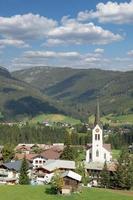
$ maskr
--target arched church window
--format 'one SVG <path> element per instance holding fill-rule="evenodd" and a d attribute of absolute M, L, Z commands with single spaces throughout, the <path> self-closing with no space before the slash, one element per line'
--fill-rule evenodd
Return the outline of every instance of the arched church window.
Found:
<path fill-rule="evenodd" d="M 96 153 L 96 157 L 99 157 L 99 151 L 97 149 Z"/>
<path fill-rule="evenodd" d="M 106 153 L 104 153 L 104 158 L 106 161 Z"/>

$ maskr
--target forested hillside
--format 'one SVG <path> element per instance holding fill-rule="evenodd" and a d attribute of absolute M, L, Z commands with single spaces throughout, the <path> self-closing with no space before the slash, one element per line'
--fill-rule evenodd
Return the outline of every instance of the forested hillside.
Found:
<path fill-rule="evenodd" d="M 96 101 L 96 97 L 99 97 L 101 113 L 106 114 L 112 113 L 117 115 L 121 114 L 125 114 L 132 113 L 133 111 L 133 71 L 127 72 L 109 71 L 105 70 L 93 69 L 79 69 L 63 68 L 41 67 L 37 67 L 29 69 L 13 72 L 13 76 L 14 76 L 29 83 L 40 90 L 41 92 L 55 103 L 57 107 L 64 111 L 68 114 L 74 116 L 74 117 L 87 118 L 87 115 L 94 113 Z"/>
<path fill-rule="evenodd" d="M 13 77 L 5 68 L 0 67 L 0 119 L 16 119 L 27 116 L 34 116 L 40 113 L 55 113 L 58 111 L 55 107 L 51 105 L 45 100 L 43 96 L 39 90 L 33 88 L 33 87 L 26 83 Z"/>

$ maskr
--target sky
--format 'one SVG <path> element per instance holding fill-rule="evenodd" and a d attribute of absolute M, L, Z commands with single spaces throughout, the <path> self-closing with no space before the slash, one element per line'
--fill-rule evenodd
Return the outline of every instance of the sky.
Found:
<path fill-rule="evenodd" d="M 81 68 L 96 68 L 110 70 L 126 71 L 133 70 L 133 0 L 113 0 L 111 1 L 103 0 L 26 0 L 0 0 L 0 66 L 5 67 L 11 71 L 22 69 L 26 69 L 31 67 L 40 66 L 66 67 Z"/>

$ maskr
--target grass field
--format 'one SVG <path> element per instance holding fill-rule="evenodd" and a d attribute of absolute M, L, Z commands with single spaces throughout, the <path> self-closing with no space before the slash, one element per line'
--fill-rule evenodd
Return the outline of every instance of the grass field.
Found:
<path fill-rule="evenodd" d="M 43 115 L 39 115 L 35 117 L 30 120 L 30 123 L 36 123 L 38 122 L 43 123 L 41 122 L 48 121 L 49 123 L 56 122 L 60 122 L 64 123 L 65 122 L 73 125 L 75 124 L 79 124 L 80 122 L 80 120 L 75 119 L 71 117 L 59 114 L 41 114 Z"/>
<path fill-rule="evenodd" d="M 133 124 L 133 114 L 123 115 L 115 115 L 109 114 L 111 115 L 107 115 L 103 117 L 101 117 L 101 120 L 103 124 L 108 123 L 108 124 L 116 126 L 117 125 L 119 125 L 130 124 L 128 125 Z M 94 122 L 94 116 L 90 116 L 89 121 L 90 122 Z"/>
<path fill-rule="evenodd" d="M 120 150 L 113 149 L 112 151 L 112 155 L 113 159 L 118 159 L 120 154 Z"/>
<path fill-rule="evenodd" d="M 83 189 L 81 193 L 77 194 L 73 194 L 69 196 L 63 196 L 48 194 L 46 191 L 47 187 L 41 186 L 0 186 L 0 200 L 100 200 L 129 200 L 133 199 L 133 194 L 129 192 L 128 193 L 121 191 L 118 192 L 116 191 L 101 189 L 88 189 L 90 188 Z"/>

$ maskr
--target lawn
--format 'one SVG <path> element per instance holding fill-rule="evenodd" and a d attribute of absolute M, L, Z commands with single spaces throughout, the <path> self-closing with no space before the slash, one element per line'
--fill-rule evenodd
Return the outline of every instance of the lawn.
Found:
<path fill-rule="evenodd" d="M 81 123 L 80 120 L 75 119 L 71 117 L 59 114 L 41 114 L 43 115 L 39 115 L 35 117 L 30 120 L 31 123 L 35 123 L 39 122 L 41 123 L 45 121 L 52 123 L 52 122 L 56 122 L 69 123 L 73 125 Z"/>
<path fill-rule="evenodd" d="M 0 200 L 100 200 L 129 200 L 133 199 L 133 196 L 129 193 L 125 194 L 127 193 L 122 194 L 122 191 L 118 192 L 110 191 L 112 190 L 98 189 L 91 189 L 87 188 L 82 190 L 82 193 L 78 194 L 74 194 L 69 196 L 62 196 L 49 194 L 45 191 L 47 191 L 47 187 L 41 186 L 0 186 Z"/>

